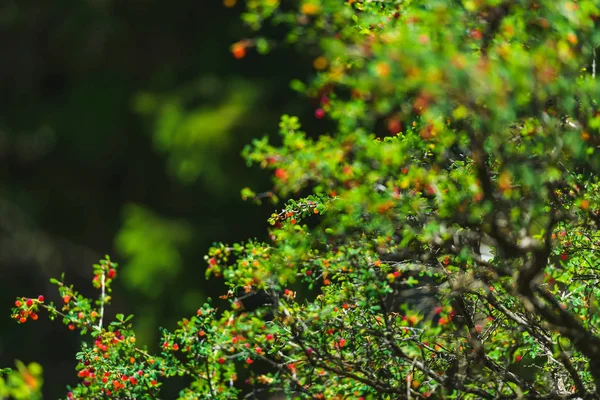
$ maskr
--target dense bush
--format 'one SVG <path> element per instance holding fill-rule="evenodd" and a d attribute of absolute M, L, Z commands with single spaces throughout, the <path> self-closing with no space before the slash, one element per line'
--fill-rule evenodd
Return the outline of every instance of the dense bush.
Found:
<path fill-rule="evenodd" d="M 107 258 L 94 267 L 94 286 L 101 290 L 98 301 L 83 297 L 63 280 L 55 280 L 61 298 L 57 305 L 40 298 L 19 298 L 12 312 L 15 319 L 23 324 L 44 309 L 84 336 L 77 370 L 82 383 L 70 390 L 67 398 L 156 398 L 165 379 L 186 376 L 189 383 L 179 394 L 182 399 L 232 399 L 284 392 L 289 398 L 333 399 L 452 398 L 596 398 L 600 380 L 599 292 L 600 268 L 600 182 L 600 120 L 595 48 L 600 42 L 600 10 L 595 1 L 499 0 L 430 1 L 308 0 L 303 1 L 249 0 L 245 23 L 257 30 L 267 21 L 287 25 L 289 42 L 315 55 L 316 76 L 311 83 L 291 82 L 315 102 L 315 118 L 335 121 L 335 134 L 306 135 L 296 117 L 283 116 L 280 123 L 281 145 L 258 139 L 243 154 L 249 163 L 274 171 L 273 189 L 259 194 L 244 188 L 241 196 L 256 201 L 289 200 L 270 217 L 269 242 L 253 240 L 237 244 L 215 244 L 206 257 L 208 278 L 224 280 L 229 289 L 222 299 L 202 305 L 195 316 L 182 319 L 175 331 L 163 330 L 159 355 L 137 346 L 130 317 L 103 318 L 118 267 Z M 260 36 L 233 44 L 232 54 L 241 60 L 250 51 L 267 52 L 275 43 Z"/>

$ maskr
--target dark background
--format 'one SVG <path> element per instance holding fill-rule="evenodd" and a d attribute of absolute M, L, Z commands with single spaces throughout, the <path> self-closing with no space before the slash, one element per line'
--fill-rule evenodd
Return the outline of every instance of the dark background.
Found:
<path fill-rule="evenodd" d="M 14 366 L 14 360 L 37 361 L 44 367 L 44 394 L 49 399 L 65 396 L 66 385 L 77 383 L 74 357 L 80 342 L 78 334 L 67 330 L 59 321 L 50 324 L 45 318 L 19 326 L 9 316 L 15 297 L 45 295 L 47 300 L 59 300 L 48 279 L 65 272 L 66 281 L 87 295 L 97 296 L 91 285 L 92 265 L 107 253 L 122 266 L 109 313 L 134 313 L 139 342 L 157 348 L 157 326 L 173 329 L 177 320 L 191 314 L 209 297 L 223 293 L 219 283 L 204 279 L 206 249 L 215 241 L 231 242 L 254 237 L 263 238 L 272 206 L 257 206 L 241 201 L 239 193 L 244 185 L 263 191 L 270 187 L 267 172 L 247 168 L 239 153 L 252 138 L 276 134 L 279 116 L 284 113 L 299 115 L 305 123 L 319 130 L 310 102 L 289 89 L 290 79 L 310 76 L 312 54 L 301 55 L 289 46 L 276 46 L 270 55 L 261 56 L 251 49 L 243 60 L 234 59 L 229 45 L 252 34 L 239 22 L 243 4 L 226 9 L 220 0 L 173 1 L 141 0 L 7 0 L 0 4 L 0 306 L 0 367 Z M 273 38 L 283 38 L 283 31 L 272 29 L 266 33 Z"/>

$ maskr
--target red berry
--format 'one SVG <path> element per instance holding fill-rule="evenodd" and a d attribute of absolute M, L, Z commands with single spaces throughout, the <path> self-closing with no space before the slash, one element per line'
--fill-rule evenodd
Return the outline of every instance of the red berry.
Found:
<path fill-rule="evenodd" d="M 19 319 L 20 323 L 24 323 L 28 320 L 27 319 L 26 317 L 22 317 Z"/>
<path fill-rule="evenodd" d="M 440 314 L 442 311 L 442 307 L 439 306 L 435 308 L 434 311 L 436 314 Z"/>
<path fill-rule="evenodd" d="M 267 334 L 266 337 L 266 338 L 268 341 L 272 341 L 274 338 L 275 337 L 271 334 Z"/>
<path fill-rule="evenodd" d="M 16 302 L 15 300 L 15 305 L 16 307 L 20 307 L 22 306 L 22 302 L 18 300 Z"/>
<path fill-rule="evenodd" d="M 33 304 L 33 300 L 31 299 L 27 299 L 26 301 L 26 305 L 29 307 L 31 307 Z"/>
<path fill-rule="evenodd" d="M 277 168 L 274 173 L 277 178 L 282 181 L 286 181 L 288 178 L 288 174 L 285 170 L 281 168 Z"/>
<path fill-rule="evenodd" d="M 179 348 L 178 344 L 176 342 L 172 347 L 174 351 L 177 351 Z"/>
<path fill-rule="evenodd" d="M 71 298 L 69 295 L 65 295 L 64 297 L 63 295 L 63 302 L 66 304 L 70 302 Z"/>
<path fill-rule="evenodd" d="M 322 119 L 325 115 L 325 111 L 321 108 L 317 108 L 315 111 L 315 117 L 318 119 Z"/>
<path fill-rule="evenodd" d="M 75 325 L 73 324 L 69 324 L 68 327 L 69 330 L 73 331 L 75 329 Z"/>
<path fill-rule="evenodd" d="M 247 364 L 252 364 L 254 362 L 251 358 L 247 358 L 246 361 Z"/>
<path fill-rule="evenodd" d="M 223 364 L 225 361 L 226 360 L 222 357 L 221 356 L 218 360 L 219 365 L 220 364 Z"/>
<path fill-rule="evenodd" d="M 517 355 L 515 358 L 516 362 L 520 362 L 522 360 L 522 356 L 521 355 Z"/>
<path fill-rule="evenodd" d="M 108 382 L 108 378 L 107 377 L 103 377 L 102 380 L 103 383 L 107 383 Z"/>
<path fill-rule="evenodd" d="M 396 119 L 393 119 L 388 122 L 387 128 L 390 134 L 397 134 L 401 131 L 402 127 L 400 121 Z"/>
<path fill-rule="evenodd" d="M 40 302 L 44 302 L 45 299 L 43 295 L 39 295 L 38 297 L 38 301 Z"/>
<path fill-rule="evenodd" d="M 110 279 L 114 279 L 116 276 L 116 270 L 111 268 L 111 270 L 110 268 L 107 274 L 107 277 Z"/>

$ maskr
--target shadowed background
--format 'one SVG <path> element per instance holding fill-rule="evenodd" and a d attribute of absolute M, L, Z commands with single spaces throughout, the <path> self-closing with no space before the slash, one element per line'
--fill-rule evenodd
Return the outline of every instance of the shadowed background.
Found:
<path fill-rule="evenodd" d="M 230 45 L 250 34 L 239 20 L 242 4 L 227 9 L 220 1 L 91 0 L 75 1 L 7 0 L 0 7 L 0 233 L 0 367 L 14 366 L 14 359 L 40 362 L 45 370 L 44 394 L 46 398 L 64 397 L 66 385 L 77 383 L 74 355 L 79 345 L 78 335 L 57 322 L 49 323 L 45 318 L 19 326 L 10 318 L 10 309 L 16 296 L 44 296 L 51 301 L 59 298 L 47 279 L 65 272 L 66 280 L 85 294 L 93 295 L 91 265 L 107 253 L 122 266 L 109 313 L 134 313 L 140 343 L 157 348 L 158 326 L 174 329 L 176 320 L 192 314 L 210 296 L 218 296 L 224 288 L 204 278 L 204 253 L 213 241 L 233 241 L 263 236 L 271 206 L 259 207 L 240 201 L 240 189 L 246 185 L 261 190 L 270 188 L 266 174 L 246 168 L 239 154 L 252 138 L 276 133 L 279 116 L 284 113 L 300 115 L 304 123 L 320 128 L 312 115 L 312 104 L 289 89 L 289 80 L 310 75 L 313 54 L 299 55 L 289 48 L 277 47 L 265 58 L 252 51 L 241 61 L 231 56 Z M 283 32 L 271 31 L 269 36 L 282 38 Z"/>

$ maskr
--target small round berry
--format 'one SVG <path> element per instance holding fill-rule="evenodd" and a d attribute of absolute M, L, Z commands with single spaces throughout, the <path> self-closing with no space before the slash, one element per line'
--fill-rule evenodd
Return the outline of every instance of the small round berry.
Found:
<path fill-rule="evenodd" d="M 22 302 L 18 300 L 16 302 L 15 300 L 15 305 L 16 307 L 20 307 L 22 306 Z"/>
<path fill-rule="evenodd" d="M 318 119 L 322 119 L 325 115 L 325 111 L 321 108 L 317 108 L 315 111 L 315 117 Z"/>
<path fill-rule="evenodd" d="M 31 307 L 33 304 L 33 300 L 31 299 L 27 299 L 26 301 L 26 305 L 29 307 Z"/>
<path fill-rule="evenodd" d="M 39 295 L 38 297 L 38 301 L 40 302 L 44 302 L 45 300 L 44 296 L 43 295 Z"/>
<path fill-rule="evenodd" d="M 246 55 L 246 47 L 243 43 L 239 42 L 238 42 L 233 45 L 232 44 L 231 51 L 233 56 L 237 59 L 241 59 L 245 57 Z"/>
<path fill-rule="evenodd" d="M 69 324 L 68 327 L 68 329 L 72 331 L 75 330 L 75 325 L 73 324 Z"/>
<path fill-rule="evenodd" d="M 66 296 L 63 296 L 63 301 L 66 305 L 67 304 L 70 302 L 71 298 L 72 297 L 68 295 L 64 295 Z"/>

